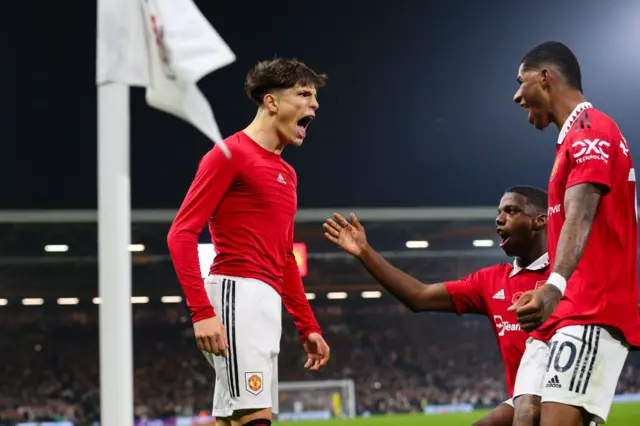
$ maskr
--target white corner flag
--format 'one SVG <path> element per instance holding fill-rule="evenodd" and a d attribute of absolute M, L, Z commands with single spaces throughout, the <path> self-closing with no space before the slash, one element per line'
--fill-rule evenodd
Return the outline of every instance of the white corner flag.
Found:
<path fill-rule="evenodd" d="M 101 299 L 99 316 L 100 368 L 100 412 L 102 426 L 134 426 L 132 318 L 132 258 L 128 248 L 131 241 L 130 141 L 129 86 L 145 86 L 147 103 L 153 107 L 177 116 L 192 124 L 219 146 L 229 158 L 231 153 L 224 144 L 210 106 L 196 84 L 204 76 L 235 61 L 234 54 L 197 8 L 192 0 L 97 0 L 97 46 L 98 244 L 99 295 Z"/>
<path fill-rule="evenodd" d="M 177 116 L 192 124 L 214 142 L 218 143 L 228 157 L 230 153 L 224 144 L 210 105 L 196 84 L 204 76 L 235 61 L 234 53 L 202 14 L 192 0 L 135 0 L 124 3 L 106 0 L 98 0 L 97 75 L 97 84 L 114 83 L 146 87 L 146 102 L 153 107 Z"/>

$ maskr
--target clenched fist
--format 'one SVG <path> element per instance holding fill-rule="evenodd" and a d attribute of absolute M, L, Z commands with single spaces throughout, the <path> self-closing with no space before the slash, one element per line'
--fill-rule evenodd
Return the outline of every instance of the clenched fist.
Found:
<path fill-rule="evenodd" d="M 212 317 L 194 323 L 194 332 L 197 343 L 200 350 L 219 356 L 226 356 L 228 347 L 228 344 L 226 336 L 226 331 L 224 326 L 217 317 Z"/>

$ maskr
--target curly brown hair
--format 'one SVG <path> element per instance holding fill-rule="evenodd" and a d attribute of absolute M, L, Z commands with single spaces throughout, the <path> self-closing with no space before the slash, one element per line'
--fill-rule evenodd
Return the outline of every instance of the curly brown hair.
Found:
<path fill-rule="evenodd" d="M 258 106 L 262 105 L 264 96 L 271 91 L 278 90 L 284 90 L 295 87 L 296 85 L 313 87 L 317 89 L 324 87 L 328 78 L 326 74 L 321 74 L 316 72 L 297 59 L 288 59 L 276 58 L 257 63 L 247 74 L 245 82 L 245 92 L 250 99 L 255 102 Z"/>

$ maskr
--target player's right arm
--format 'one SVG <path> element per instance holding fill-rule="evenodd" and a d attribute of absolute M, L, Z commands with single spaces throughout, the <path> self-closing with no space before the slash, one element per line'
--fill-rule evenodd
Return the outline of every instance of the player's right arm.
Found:
<path fill-rule="evenodd" d="M 198 254 L 198 239 L 209 218 L 214 214 L 235 179 L 237 158 L 227 159 L 220 148 L 216 146 L 202 158 L 195 177 L 185 198 L 171 226 L 167 239 L 169 250 L 178 279 L 181 285 L 190 311 L 199 348 L 212 353 L 223 354 L 227 346 L 224 328 L 217 318 L 206 291 L 200 269 Z"/>
<path fill-rule="evenodd" d="M 328 219 L 324 225 L 325 237 L 359 259 L 378 282 L 413 312 L 430 311 L 465 313 L 484 313 L 484 303 L 475 273 L 459 281 L 426 285 L 408 274 L 393 266 L 371 247 L 367 242 L 364 228 L 353 213 L 350 216 L 352 224 L 336 213 L 333 219 Z"/>
<path fill-rule="evenodd" d="M 551 315 L 562 298 L 570 278 L 577 267 L 585 251 L 602 198 L 610 192 L 612 185 L 614 163 L 621 166 L 617 159 L 621 135 L 611 135 L 600 117 L 600 126 L 591 127 L 587 116 L 587 127 L 581 122 L 581 127 L 574 135 L 563 142 L 571 145 L 567 149 L 569 175 L 567 179 L 563 206 L 565 218 L 557 243 L 556 253 L 552 271 L 545 285 L 534 291 L 525 293 L 509 310 L 517 312 L 518 320 L 525 331 L 529 332 L 541 326 Z M 626 149 L 626 145 L 620 145 L 622 150 Z M 616 126 L 612 122 L 609 127 Z"/>

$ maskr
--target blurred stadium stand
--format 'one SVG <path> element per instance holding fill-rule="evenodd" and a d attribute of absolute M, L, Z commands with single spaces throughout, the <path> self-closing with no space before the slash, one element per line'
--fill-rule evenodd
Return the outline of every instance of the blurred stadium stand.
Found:
<path fill-rule="evenodd" d="M 94 212 L 83 214 L 53 211 L 49 215 L 45 212 L 0 212 L 0 231 L 3 235 L 0 250 L 0 289 L 4 298 L 38 297 L 64 297 L 91 297 L 97 296 L 97 229 Z M 473 247 L 473 241 L 496 241 L 491 209 L 478 209 L 478 214 L 461 215 L 462 209 L 447 209 L 450 216 L 459 216 L 458 220 L 444 220 L 438 209 L 392 209 L 386 213 L 384 209 L 372 209 L 358 214 L 366 227 L 370 242 L 396 264 L 428 282 L 465 274 L 480 267 L 506 259 L 501 251 L 493 247 Z M 356 261 L 324 240 L 321 223 L 332 210 L 303 211 L 296 227 L 296 241 L 305 243 L 308 251 L 308 274 L 305 278 L 305 286 L 309 292 L 346 291 L 360 291 L 378 288 Z M 179 291 L 166 246 L 166 235 L 174 212 L 157 211 L 148 215 L 134 214 L 131 243 L 144 245 L 144 252 L 133 252 L 133 293 L 154 298 Z M 428 241 L 429 249 L 407 249 L 406 241 Z M 67 252 L 44 252 L 45 245 L 68 245 Z M 203 243 L 210 242 L 206 229 L 200 238 Z M 407 219 L 391 221 L 385 218 L 394 216 L 404 217 Z"/>
<path fill-rule="evenodd" d="M 286 314 L 280 361 L 280 380 L 345 379 L 355 379 L 358 413 L 418 412 L 425 403 L 469 403 L 479 406 L 492 406 L 506 399 L 502 366 L 489 324 L 483 317 L 436 314 L 413 315 L 384 291 L 377 297 L 363 299 L 361 292 L 382 290 L 358 263 L 323 239 L 321 222 L 331 211 L 302 211 L 296 229 L 296 241 L 305 243 L 308 251 L 308 274 L 304 279 L 306 291 L 315 295 L 312 303 L 332 349 L 332 361 L 325 371 L 313 375 L 303 370 L 304 354 L 291 320 Z M 0 422 L 66 419 L 80 425 L 99 419 L 98 307 L 91 300 L 97 296 L 97 228 L 91 212 L 64 218 L 62 212 L 36 213 L 0 212 L 0 326 L 4 333 L 0 343 Z M 143 251 L 133 252 L 133 296 L 149 296 L 149 303 L 134 305 L 135 409 L 138 419 L 191 415 L 210 410 L 214 373 L 195 347 L 190 320 L 183 304 L 162 304 L 162 296 L 182 295 L 167 253 L 165 240 L 172 212 L 156 212 L 145 218 L 138 211 L 132 229 L 132 243 L 145 245 Z M 445 211 L 418 209 L 397 212 L 360 209 L 356 212 L 367 229 L 369 241 L 399 267 L 428 283 L 455 279 L 484 266 L 508 260 L 496 246 L 488 247 L 487 241 L 496 241 L 492 209 L 449 209 Z M 619 393 L 640 393 L 640 356 L 631 354 L 618 388 Z M 407 249 L 406 241 L 429 241 L 426 249 Z M 67 252 L 44 252 L 45 245 L 68 245 Z M 78 298 L 78 304 L 67 306 L 58 305 L 58 298 Z M 24 306 L 23 298 L 42 298 L 43 305 Z M 337 300 L 326 297 L 331 292 L 347 292 L 347 299 Z M 206 230 L 200 241 L 209 243 Z"/>

